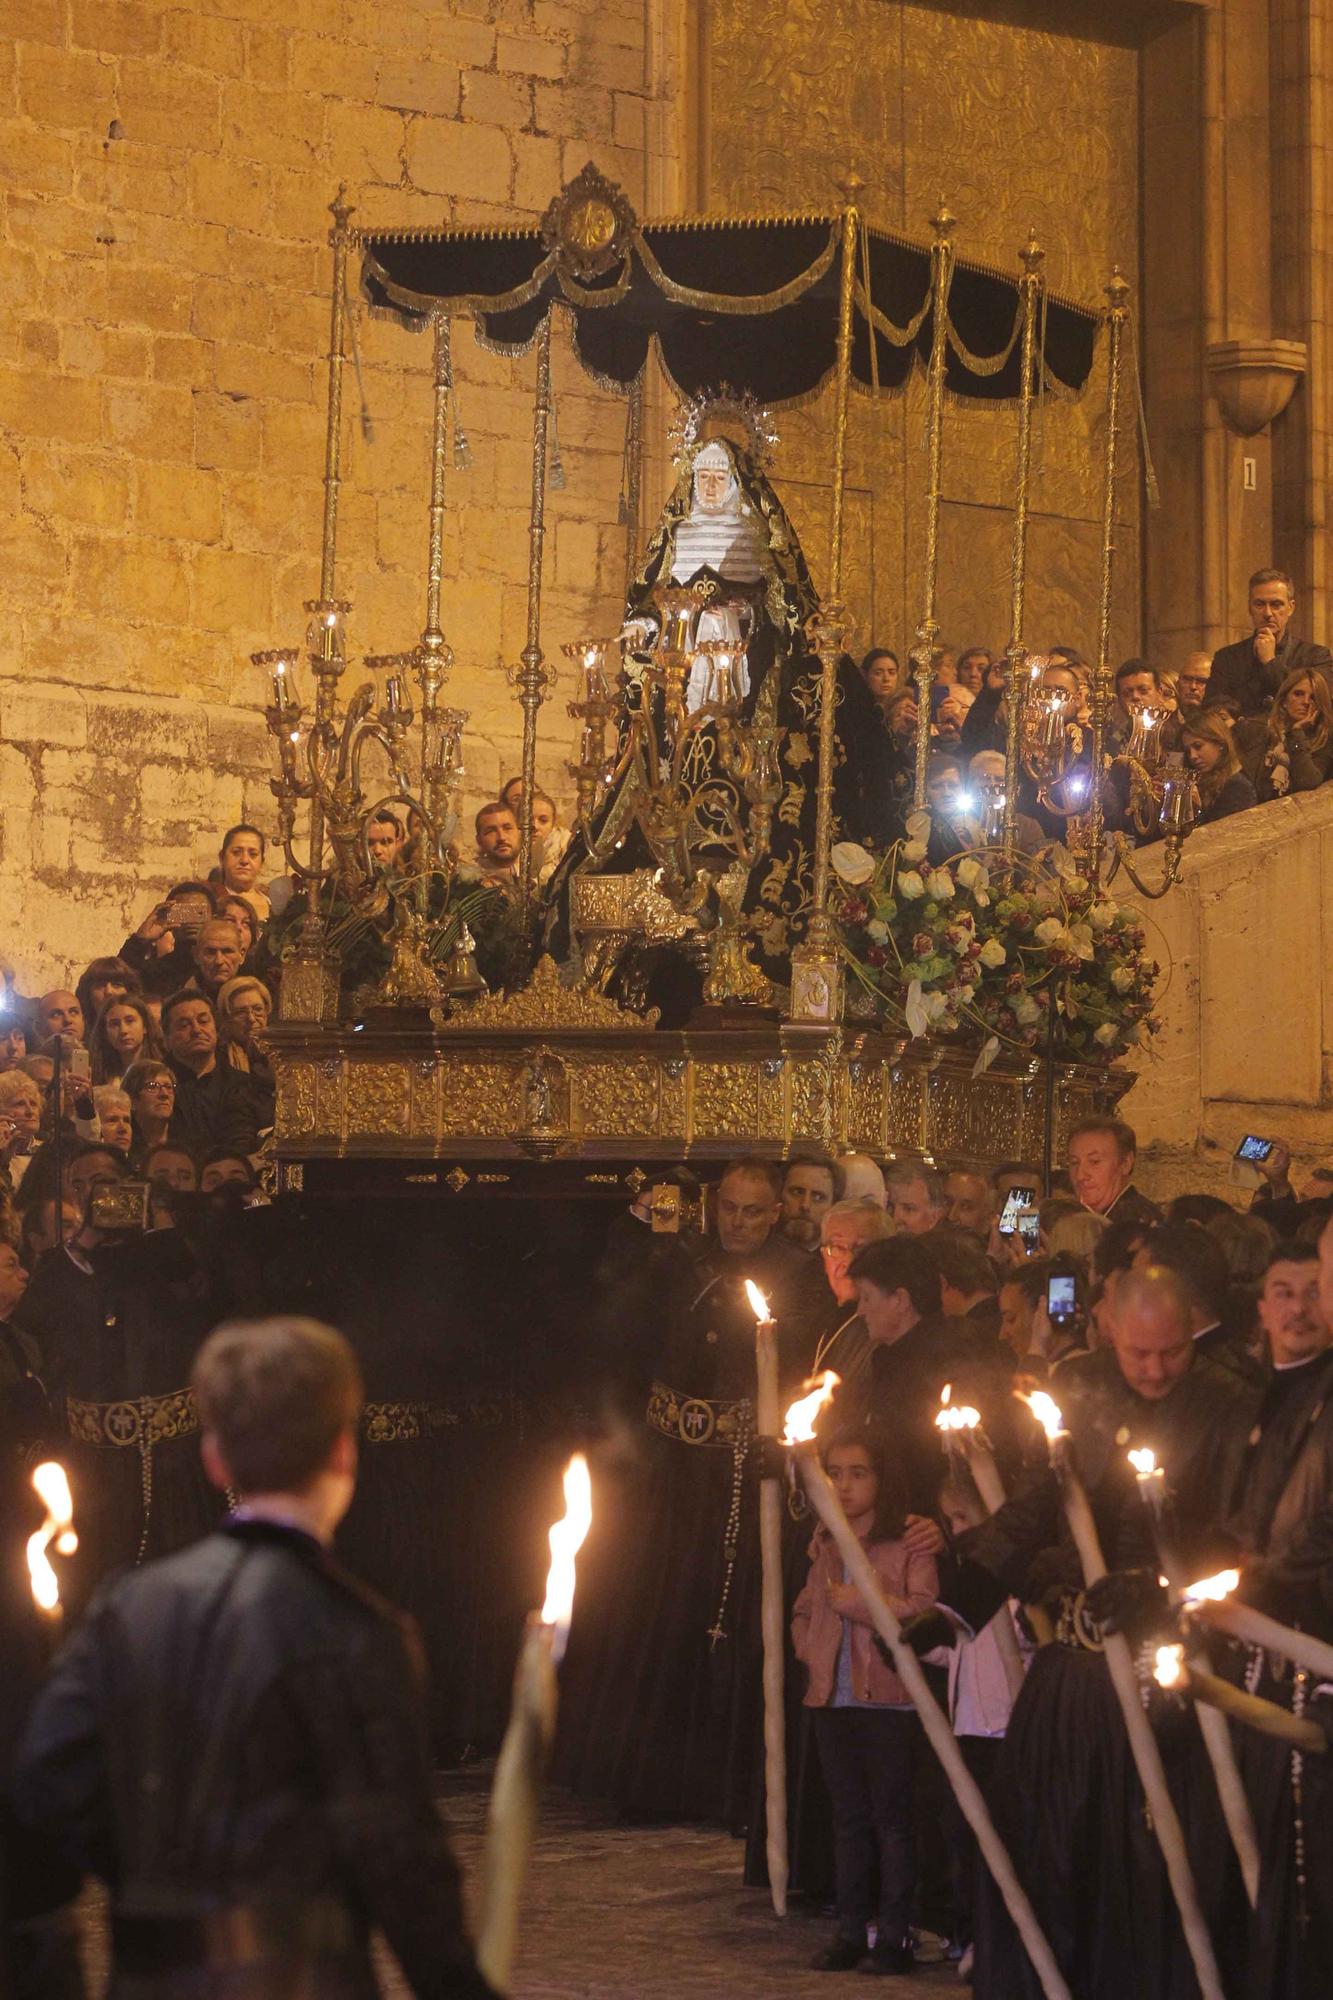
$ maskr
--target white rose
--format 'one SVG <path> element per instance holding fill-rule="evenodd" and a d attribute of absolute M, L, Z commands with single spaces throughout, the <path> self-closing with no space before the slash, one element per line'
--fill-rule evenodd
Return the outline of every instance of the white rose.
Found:
<path fill-rule="evenodd" d="M 981 965 L 989 969 L 996 969 L 1005 964 L 1007 957 L 1006 949 L 995 937 L 986 940 L 981 949 L 979 959 Z"/>
<path fill-rule="evenodd" d="M 911 869 L 899 873 L 896 879 L 896 890 L 898 895 L 909 900 L 919 899 L 925 895 L 926 885 L 922 875 Z"/>
<path fill-rule="evenodd" d="M 903 848 L 903 859 L 915 863 L 924 859 L 927 853 L 927 843 L 919 839 L 913 839 L 906 842 Z"/>
<path fill-rule="evenodd" d="M 1094 1035 L 1095 1042 L 1103 1047 L 1109 1047 L 1116 1041 L 1119 1031 L 1117 1025 L 1113 1022 L 1106 1022 L 1097 1028 Z"/>
<path fill-rule="evenodd" d="M 1018 1022 L 1023 1025 L 1030 1025 L 1038 1019 L 1040 1012 L 1038 1004 L 1030 993 L 1022 992 L 1015 996 L 1013 1003 L 1013 1011 Z"/>
<path fill-rule="evenodd" d="M 933 823 L 929 810 L 917 807 L 906 815 L 905 825 L 910 842 L 928 842 L 932 829 Z"/>
<path fill-rule="evenodd" d="M 958 988 L 955 998 L 956 1004 L 963 1005 L 969 1004 L 974 996 L 975 988 L 969 984 L 964 984 Z"/>
<path fill-rule="evenodd" d="M 1085 924 L 1080 923 L 1071 927 L 1068 933 L 1071 945 L 1083 961 L 1091 961 L 1095 954 L 1095 946 L 1090 928 Z"/>
<path fill-rule="evenodd" d="M 931 898 L 937 901 L 951 900 L 955 893 L 954 882 L 946 869 L 936 869 L 929 874 L 926 885 Z"/>
<path fill-rule="evenodd" d="M 873 856 L 857 842 L 838 842 L 831 849 L 831 860 L 834 871 L 842 881 L 854 886 L 866 883 L 874 873 L 876 864 Z"/>
<path fill-rule="evenodd" d="M 956 875 L 960 885 L 970 891 L 980 890 L 985 891 L 989 884 L 989 876 L 986 867 L 974 857 L 966 857 L 957 864 Z"/>
<path fill-rule="evenodd" d="M 1110 984 L 1117 993 L 1123 994 L 1129 991 L 1134 983 L 1135 975 L 1131 968 L 1121 966 L 1112 971 Z"/>
<path fill-rule="evenodd" d="M 1066 934 L 1065 927 L 1058 918 L 1048 917 L 1035 927 L 1034 936 L 1036 942 L 1048 946 L 1063 940 Z"/>
<path fill-rule="evenodd" d="M 889 934 L 887 925 L 877 919 L 868 923 L 866 927 L 867 934 L 875 943 L 883 945 L 888 942 Z"/>
<path fill-rule="evenodd" d="M 1088 921 L 1093 929 L 1098 931 L 1107 929 L 1117 920 L 1120 914 L 1118 906 L 1112 901 L 1108 899 L 1096 901 L 1088 914 Z"/>

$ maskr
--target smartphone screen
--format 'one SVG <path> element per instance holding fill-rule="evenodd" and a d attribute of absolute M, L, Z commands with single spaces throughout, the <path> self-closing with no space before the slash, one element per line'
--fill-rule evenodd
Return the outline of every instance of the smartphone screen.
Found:
<path fill-rule="evenodd" d="M 1265 1162 L 1272 1153 L 1275 1142 L 1253 1135 L 1245 1135 L 1236 1150 L 1235 1157 L 1239 1160 L 1256 1163 Z"/>
<path fill-rule="evenodd" d="M 1055 1321 L 1075 1317 L 1077 1312 L 1076 1281 L 1073 1274 L 1054 1273 L 1047 1280 L 1047 1312 L 1050 1319 Z"/>
<path fill-rule="evenodd" d="M 1006 1197 L 998 1225 L 998 1233 L 1002 1235 L 1012 1235 L 1018 1226 L 1018 1219 L 1022 1211 L 1030 1208 L 1033 1199 L 1031 1190 L 1024 1186 L 1011 1186 Z"/>
<path fill-rule="evenodd" d="M 1020 1238 L 1027 1249 L 1032 1250 L 1039 1248 L 1040 1234 L 1040 1219 L 1036 1210 L 1029 1209 L 1020 1213 L 1017 1219 L 1017 1227 Z"/>

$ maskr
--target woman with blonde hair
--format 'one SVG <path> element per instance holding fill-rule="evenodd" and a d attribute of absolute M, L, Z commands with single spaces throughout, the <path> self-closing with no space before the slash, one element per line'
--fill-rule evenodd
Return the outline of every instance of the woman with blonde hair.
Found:
<path fill-rule="evenodd" d="M 22 1069 L 13 1069 L 0 1074 L 0 1178 L 4 1179 L 10 1192 L 18 1191 L 38 1141 L 43 1107 L 41 1090 L 37 1082 Z"/>
<path fill-rule="evenodd" d="M 1217 709 L 1187 710 L 1181 718 L 1181 741 L 1187 765 L 1195 780 L 1200 809 L 1196 824 L 1207 824 L 1253 806 L 1257 802 L 1254 785 L 1242 772 L 1230 722 Z"/>
<path fill-rule="evenodd" d="M 217 1009 L 222 1048 L 233 1067 L 269 1080 L 272 1076 L 271 1065 L 257 1043 L 269 1021 L 272 1007 L 271 995 L 262 981 L 252 975 L 240 974 L 224 983 L 218 992 Z"/>
<path fill-rule="evenodd" d="M 1326 780 L 1333 765 L 1333 700 L 1323 673 L 1296 667 L 1283 678 L 1267 717 L 1246 717 L 1236 725 L 1234 734 L 1242 769 L 1253 783 L 1260 803 L 1295 792 L 1315 789 Z"/>

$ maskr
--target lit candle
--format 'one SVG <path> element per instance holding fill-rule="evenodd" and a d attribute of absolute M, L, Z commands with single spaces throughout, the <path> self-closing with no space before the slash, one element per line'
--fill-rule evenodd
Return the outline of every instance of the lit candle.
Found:
<path fill-rule="evenodd" d="M 1179 1819 L 1169 1791 L 1157 1744 L 1142 1703 L 1129 1643 L 1123 1633 L 1103 1633 L 1104 1656 L 1125 1723 L 1127 1735 L 1166 1867 L 1203 2000 L 1223 2000 L 1223 1991 L 1210 1936 L 1200 1908 Z M 1107 1572 L 1092 1509 L 1072 1457 L 1072 1439 L 1064 1427 L 1060 1409 L 1046 1392 L 1040 1390 L 1024 1398 L 1047 1436 L 1051 1463 L 1059 1484 L 1064 1510 L 1086 1585 L 1099 1581 Z"/>
<path fill-rule="evenodd" d="M 1154 1678 L 1162 1689 L 1192 1696 L 1200 1724 L 1209 1716 L 1225 1730 L 1228 1717 L 1263 1734 L 1269 1735 L 1305 1753 L 1328 1754 L 1328 1740 L 1321 1725 L 1294 1714 L 1276 1703 L 1260 1698 L 1197 1668 L 1185 1659 L 1185 1647 L 1177 1642 L 1156 1648 Z"/>
<path fill-rule="evenodd" d="M 780 1481 L 767 1475 L 760 1481 L 761 1609 L 763 1668 L 766 1828 L 767 1863 L 773 1908 L 780 1917 L 787 1914 L 788 1850 L 784 1681 L 785 1649 L 781 1501 Z M 759 1438 L 777 1439 L 780 1417 L 776 1324 L 770 1314 L 766 1297 L 752 1281 L 746 1281 L 746 1291 L 756 1318 L 756 1428 Z"/>
<path fill-rule="evenodd" d="M 44 1461 L 33 1468 L 30 1483 L 47 1512 L 41 1527 L 27 1539 L 26 1554 L 32 1597 L 39 1610 L 53 1620 L 62 1616 L 59 1580 L 48 1555 L 52 1545 L 59 1554 L 67 1556 L 77 1551 L 78 1539 L 73 1527 L 72 1496 L 64 1467 L 58 1461 Z"/>
<path fill-rule="evenodd" d="M 956 1406 L 951 1399 L 951 1385 L 946 1384 L 941 1395 L 942 1407 L 935 1420 L 957 1481 L 966 1499 L 969 1486 L 974 1488 L 980 1501 L 982 1518 L 998 1512 L 1007 1498 L 990 1443 L 981 1425 L 979 1412 L 970 1406 Z M 992 1621 L 1011 1699 L 1016 1700 L 1026 1674 L 1007 1603 Z"/>
<path fill-rule="evenodd" d="M 838 1375 L 826 1370 L 818 1386 L 788 1410 L 784 1443 L 793 1449 L 810 1500 L 841 1553 L 848 1577 L 864 1598 L 874 1625 L 893 1656 L 895 1668 L 921 1718 L 923 1728 L 942 1765 L 1049 2000 L 1070 2000 L 1069 1990 L 1007 1852 L 999 1838 L 979 1788 L 964 1761 L 955 1736 L 930 1689 L 918 1657 L 903 1640 L 899 1622 L 882 1591 L 865 1549 L 853 1530 L 819 1459 L 815 1436 L 815 1419 L 840 1382 Z"/>
<path fill-rule="evenodd" d="M 549 1531 L 551 1561 L 542 1611 L 529 1617 L 516 1669 L 510 1720 L 499 1754 L 491 1795 L 483 1867 L 482 1909 L 477 1957 L 480 1968 L 496 1991 L 508 1990 L 515 1952 L 523 1884 L 535 1834 L 539 1791 L 556 1724 L 558 1704 L 556 1669 L 567 1645 L 575 1588 L 575 1559 L 591 1524 L 591 1491 L 587 1460 L 579 1453 L 571 1459 L 564 1474 L 565 1514 Z"/>
<path fill-rule="evenodd" d="M 284 711 L 295 703 L 294 687 L 289 662 L 284 658 L 280 658 L 272 665 L 272 687 L 274 704 L 280 711 Z"/>
<path fill-rule="evenodd" d="M 1183 1607 L 1211 1626 L 1241 1640 L 1287 1658 L 1296 1665 L 1333 1680 L 1333 1646 L 1309 1634 L 1286 1626 L 1258 1611 L 1230 1600 L 1240 1581 L 1240 1571 L 1232 1569 L 1186 1587 L 1182 1599 Z"/>
<path fill-rule="evenodd" d="M 1257 1907 L 1260 1869 L 1260 1857 L 1256 1830 L 1225 1719 L 1214 1708 L 1206 1706 L 1197 1710 L 1200 1730 L 1213 1772 L 1224 1816 L 1251 1907 Z M 1157 1463 L 1154 1452 L 1145 1446 L 1128 1452 L 1140 1495 L 1150 1515 L 1156 1552 L 1174 1604 L 1180 1601 L 1184 1587 L 1182 1565 L 1167 1535 L 1165 1519 L 1165 1467 Z M 1165 1647 L 1158 1650 L 1158 1670 L 1170 1671 L 1172 1655 L 1178 1653 L 1180 1674 L 1209 1674 L 1212 1666 L 1205 1651 L 1199 1647 L 1186 1668 L 1183 1647 Z M 1160 1686 L 1172 1685 L 1157 1673 Z"/>

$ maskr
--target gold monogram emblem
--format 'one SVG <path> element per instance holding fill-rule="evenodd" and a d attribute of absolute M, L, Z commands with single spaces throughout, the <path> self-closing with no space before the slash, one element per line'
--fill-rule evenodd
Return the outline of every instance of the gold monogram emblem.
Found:
<path fill-rule="evenodd" d="M 584 253 L 602 251 L 613 241 L 616 231 L 616 215 L 607 203 L 594 198 L 578 202 L 571 207 L 566 216 L 564 235 L 569 243 Z"/>
<path fill-rule="evenodd" d="M 634 214 L 622 191 L 589 163 L 549 206 L 542 221 L 542 233 L 548 249 L 556 252 L 562 270 L 566 269 L 582 282 L 607 273 L 627 253 L 629 237 L 635 226 Z"/>

